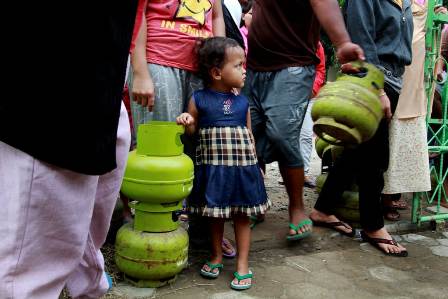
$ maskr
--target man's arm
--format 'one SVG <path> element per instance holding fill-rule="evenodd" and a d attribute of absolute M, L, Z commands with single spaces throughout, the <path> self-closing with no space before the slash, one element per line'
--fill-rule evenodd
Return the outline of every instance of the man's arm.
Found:
<path fill-rule="evenodd" d="M 215 0 L 214 5 L 213 3 L 212 20 L 212 24 L 213 36 L 221 36 L 225 37 L 225 27 L 221 0 Z"/>
<path fill-rule="evenodd" d="M 337 57 L 341 64 L 356 60 L 364 60 L 364 51 L 357 45 L 352 43 L 349 35 L 346 29 L 342 15 L 337 0 L 309 0 L 313 10 L 317 17 L 321 25 L 324 29 L 337 50 Z M 362 2 L 367 0 L 362 0 Z"/>

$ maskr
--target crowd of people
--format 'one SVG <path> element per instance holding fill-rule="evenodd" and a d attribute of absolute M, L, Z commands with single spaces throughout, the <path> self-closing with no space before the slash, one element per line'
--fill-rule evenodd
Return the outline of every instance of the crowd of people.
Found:
<path fill-rule="evenodd" d="M 128 151 L 135 145 L 135 135 L 139 125 L 154 120 L 172 121 L 186 127 L 185 151 L 195 163 L 194 188 L 186 203 L 192 244 L 207 235 L 211 256 L 199 271 L 203 277 L 217 278 L 223 266 L 223 256 L 238 258 L 230 287 L 237 290 L 250 289 L 254 273 L 248 268 L 252 224 L 263 220 L 271 205 L 264 186 L 265 165 L 277 161 L 289 201 L 289 221 L 285 225 L 285 239 L 291 242 L 307 238 L 313 233 L 313 226 L 326 226 L 352 238 L 355 229 L 335 216 L 334 208 L 346 187 L 356 181 L 359 187 L 362 238 L 387 255 L 404 257 L 409 254 L 385 229 L 383 215 L 392 220 L 397 208 L 407 207 L 399 194 L 430 190 L 426 124 L 427 104 L 423 86 L 424 35 L 428 0 L 344 0 L 341 11 L 337 0 L 278 1 L 274 0 L 131 0 L 92 5 L 89 11 L 80 3 L 72 3 L 63 16 L 47 15 L 48 19 L 67 25 L 63 37 L 56 28 L 36 24 L 31 15 L 24 23 L 29 24 L 19 36 L 40 35 L 46 44 L 34 52 L 40 58 L 30 61 L 17 60 L 31 75 L 30 87 L 45 94 L 41 99 L 28 101 L 26 110 L 21 101 L 0 102 L 0 201 L 2 205 L 0 235 L 3 241 L 0 251 L 0 298 L 57 298 L 65 286 L 73 298 L 98 298 L 111 287 L 100 249 L 105 240 L 123 175 Z M 303 186 L 314 187 L 309 171 L 313 135 L 310 114 L 314 98 L 325 81 L 325 55 L 319 40 L 323 29 L 333 44 L 338 61 L 345 72 L 358 72 L 347 63 L 359 59 L 373 64 L 385 73 L 385 87 L 378 92 L 384 116 L 374 137 L 356 148 L 345 149 L 333 166 L 311 213 L 304 211 Z M 230 218 L 234 224 L 236 249 L 223 237 L 224 222 Z M 122 98 L 122 90 L 126 82 L 129 90 L 131 127 Z M 41 68 L 59 71 L 50 78 L 39 74 Z M 58 59 L 62 52 L 69 65 L 62 66 Z M 29 126 L 16 125 L 19 119 L 28 120 Z M 436 13 L 446 13 L 446 8 L 437 6 Z M 55 124 L 62 129 L 62 133 L 55 133 Z M 19 87 L 17 80 L 9 86 Z M 438 76 L 443 80 L 443 67 Z"/>

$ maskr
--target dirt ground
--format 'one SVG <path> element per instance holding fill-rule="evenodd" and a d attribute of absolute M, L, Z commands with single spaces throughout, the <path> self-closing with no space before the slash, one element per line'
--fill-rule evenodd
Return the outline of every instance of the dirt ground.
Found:
<path fill-rule="evenodd" d="M 285 239 L 288 223 L 287 196 L 283 186 L 279 184 L 280 178 L 276 164 L 272 164 L 267 168 L 266 187 L 273 205 L 264 222 L 256 226 L 252 234 L 252 245 L 250 255 L 250 266 L 254 274 L 253 286 L 249 291 L 239 292 L 230 290 L 229 286 L 235 267 L 235 259 L 224 260 L 224 268 L 219 278 L 215 280 L 205 280 L 198 274 L 202 263 L 207 257 L 207 251 L 190 251 L 189 266 L 178 277 L 176 283 L 157 289 L 136 289 L 123 282 L 123 278 L 113 261 L 113 245 L 109 244 L 102 249 L 106 259 L 107 271 L 113 275 L 114 287 L 103 299 L 159 298 L 198 298 L 210 298 L 223 299 L 240 298 L 244 299 L 253 298 L 378 298 L 448 298 L 448 233 L 419 230 L 411 232 L 399 231 L 395 237 L 408 248 L 410 256 L 406 258 L 387 257 L 369 245 L 356 238 L 350 239 L 327 229 L 315 227 L 311 237 L 290 245 Z M 314 189 L 304 188 L 304 199 L 307 210 L 310 211 L 318 195 Z M 320 173 L 320 160 L 314 156 L 311 169 L 313 177 Z M 232 228 L 229 222 L 225 230 L 226 235 L 230 240 L 234 240 Z M 403 214 L 404 221 L 409 220 L 410 211 Z M 64 294 L 63 298 L 69 297 Z"/>

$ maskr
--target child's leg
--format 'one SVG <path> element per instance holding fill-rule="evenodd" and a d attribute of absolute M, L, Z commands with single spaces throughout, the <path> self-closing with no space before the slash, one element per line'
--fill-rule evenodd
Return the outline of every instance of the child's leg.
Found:
<path fill-rule="evenodd" d="M 251 233 L 250 226 L 250 220 L 248 216 L 244 215 L 234 215 L 233 217 L 238 256 L 237 259 L 237 271 L 240 275 L 244 275 L 249 273 L 248 259 L 249 254 Z M 240 285 L 244 285 L 251 282 L 250 278 L 244 279 L 239 282 Z M 233 283 L 238 284 L 238 280 L 236 278 Z"/>
<path fill-rule="evenodd" d="M 224 229 L 224 225 L 225 219 L 219 218 L 210 218 L 211 234 L 211 238 L 212 252 L 210 260 L 210 264 L 222 264 L 222 242 Z M 210 267 L 206 264 L 202 267 L 206 271 L 210 271 Z M 216 268 L 212 270 L 215 274 L 220 270 Z"/>

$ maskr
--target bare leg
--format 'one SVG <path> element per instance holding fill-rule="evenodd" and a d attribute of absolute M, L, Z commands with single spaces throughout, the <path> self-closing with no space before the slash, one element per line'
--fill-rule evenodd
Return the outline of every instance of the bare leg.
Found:
<path fill-rule="evenodd" d="M 238 257 L 237 258 L 237 271 L 240 275 L 244 275 L 249 273 L 248 260 L 250 245 L 251 232 L 250 227 L 250 221 L 248 216 L 242 215 L 234 215 L 233 219 L 235 227 L 235 235 L 237 246 Z M 248 279 L 244 279 L 239 282 L 240 285 L 245 285 L 252 282 L 249 277 Z M 238 285 L 238 280 L 234 278 L 234 283 Z"/>
<path fill-rule="evenodd" d="M 224 229 L 224 225 L 225 219 L 219 218 L 209 218 L 210 224 L 211 234 L 212 252 L 210 260 L 210 264 L 222 264 L 222 242 Z M 210 267 L 206 264 L 202 267 L 206 271 L 210 271 Z M 220 270 L 216 268 L 213 269 L 213 273 L 216 273 Z"/>
<path fill-rule="evenodd" d="M 286 189 L 289 199 L 289 219 L 290 223 L 296 225 L 303 220 L 308 218 L 305 212 L 304 207 L 302 194 L 303 190 L 304 180 L 304 172 L 303 168 L 294 168 L 284 167 L 280 166 L 280 170 Z M 312 228 L 308 225 L 304 225 L 297 233 L 303 233 L 310 230 Z M 296 234 L 295 230 L 290 229 L 289 234 L 292 235 Z"/>

